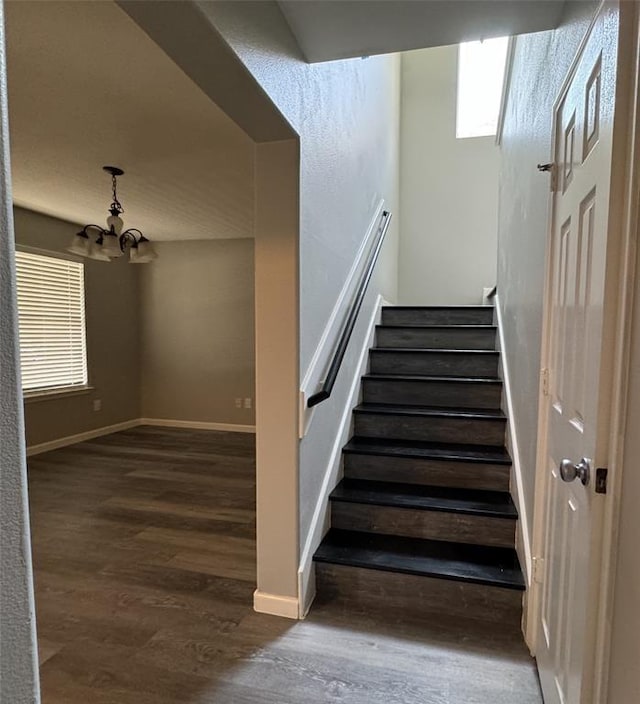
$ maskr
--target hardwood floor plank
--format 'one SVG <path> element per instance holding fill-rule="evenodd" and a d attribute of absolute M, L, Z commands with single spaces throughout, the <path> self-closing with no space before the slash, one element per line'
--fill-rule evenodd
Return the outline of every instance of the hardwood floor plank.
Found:
<path fill-rule="evenodd" d="M 180 502 L 164 500 L 161 497 L 142 501 L 125 496 L 118 496 L 107 500 L 102 506 L 107 507 L 128 508 L 140 512 L 167 514 L 190 518 L 211 519 L 234 523 L 251 524 L 255 521 L 255 511 L 251 509 L 229 508 L 208 505 L 194 506 L 191 502 L 185 501 Z"/>
<path fill-rule="evenodd" d="M 403 623 L 388 607 L 357 614 L 340 606 L 318 604 L 304 622 L 258 614 L 251 609 L 255 582 L 255 436 L 243 434 L 141 427 L 29 458 L 29 478 L 43 704 L 326 704 L 331 701 L 363 704 L 541 704 L 535 668 L 518 631 L 499 624 L 489 632 L 478 630 L 477 624 L 448 621 L 435 615 Z"/>
<path fill-rule="evenodd" d="M 38 655 L 39 665 L 42 666 L 45 662 L 59 651 L 64 645 L 64 643 L 51 640 L 47 638 L 40 632 L 38 635 Z"/>
<path fill-rule="evenodd" d="M 142 695 L 151 695 L 175 702 L 191 702 L 198 693 L 206 688 L 207 680 L 194 674 L 185 674 L 154 666 L 147 662 L 143 668 L 136 661 L 137 648 L 103 643 L 96 643 L 93 639 L 83 638 L 67 645 L 42 666 L 41 675 L 45 687 L 50 671 L 63 676 L 68 681 L 99 692 L 105 690 L 111 694 L 117 694 L 133 692 Z"/>
<path fill-rule="evenodd" d="M 189 629 L 199 624 L 212 635 L 225 633 L 237 627 L 246 614 L 253 587 L 244 584 L 244 591 L 236 584 L 233 588 L 223 585 L 210 583 L 207 588 L 196 592 L 176 592 L 119 581 L 108 575 L 81 580 L 75 579 L 69 587 L 70 580 L 46 573 L 39 580 L 37 595 L 37 615 L 39 619 L 39 633 L 57 633 L 57 620 L 51 626 L 47 618 L 47 613 L 71 614 L 79 620 L 104 615 L 125 628 L 138 628 L 150 631 L 152 635 L 162 629 Z"/>
<path fill-rule="evenodd" d="M 209 551 L 205 554 L 191 551 L 184 551 L 179 553 L 168 562 L 170 566 L 186 570 L 191 570 L 221 577 L 255 582 L 255 565 L 243 560 L 235 561 L 230 553 L 222 552 L 214 553 Z"/>

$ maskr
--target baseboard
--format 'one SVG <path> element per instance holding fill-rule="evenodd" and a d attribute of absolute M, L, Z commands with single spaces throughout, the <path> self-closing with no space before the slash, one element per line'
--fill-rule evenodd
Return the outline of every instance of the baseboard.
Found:
<path fill-rule="evenodd" d="M 266 593 L 256 589 L 254 593 L 254 610 L 258 612 L 273 615 L 294 619 L 300 618 L 299 602 L 297 598 Z"/>
<path fill-rule="evenodd" d="M 344 310 L 348 299 L 358 282 L 365 257 L 369 253 L 372 240 L 378 231 L 378 227 L 383 210 L 384 202 L 382 198 L 377 205 L 374 214 L 342 288 L 334 305 L 314 353 L 300 384 L 300 413 L 299 430 L 300 438 L 304 437 L 311 423 L 316 409 L 307 409 L 306 404 L 307 398 L 315 393 L 320 385 L 325 368 L 326 360 L 330 357 L 332 347 L 339 334 L 344 321 Z"/>
<path fill-rule="evenodd" d="M 311 558 L 308 562 L 306 571 L 299 567 L 298 576 L 299 614 L 299 619 L 305 619 L 316 596 L 316 581 L 315 564 Z"/>
<path fill-rule="evenodd" d="M 192 429 L 225 431 L 228 432 L 233 432 L 256 433 L 256 425 L 233 424 L 214 422 L 208 422 L 170 419 L 144 418 L 140 418 L 138 424 L 151 426 Z"/>
<path fill-rule="evenodd" d="M 212 430 L 231 432 L 256 433 L 256 425 L 247 425 L 165 419 L 138 418 L 115 424 L 60 438 L 47 442 L 29 446 L 25 449 L 27 456 L 31 456 L 89 440 L 98 437 L 118 432 L 142 425 L 191 429 Z"/>
<path fill-rule="evenodd" d="M 337 483 L 341 467 L 341 451 L 348 438 L 351 426 L 352 411 L 358 401 L 361 380 L 361 376 L 365 373 L 368 362 L 368 351 L 373 342 L 376 324 L 379 319 L 384 300 L 379 294 L 373 308 L 362 343 L 355 371 L 348 394 L 347 400 L 341 416 L 336 437 L 330 452 L 321 487 L 312 517 L 309 531 L 301 555 L 298 577 L 301 612 L 303 616 L 307 613 L 315 596 L 315 583 L 313 569 L 313 555 L 326 531 L 329 495 Z"/>
<path fill-rule="evenodd" d="M 60 438 L 50 441 L 29 446 L 26 449 L 27 456 L 31 456 L 57 449 L 113 433 L 129 429 L 140 425 L 139 419 L 133 419 L 123 422 L 98 428 L 69 436 Z"/>
<path fill-rule="evenodd" d="M 511 381 L 505 346 L 502 316 L 499 298 L 499 293 L 494 296 L 498 331 L 504 398 L 508 420 L 506 435 L 507 439 L 507 448 L 511 454 L 513 474 L 512 493 L 514 493 L 519 516 L 517 524 L 516 543 L 516 548 L 520 562 L 524 569 L 527 586 L 531 584 L 533 567 L 532 562 L 532 548 L 527 509 L 524 499 L 524 485 L 515 418 Z"/>

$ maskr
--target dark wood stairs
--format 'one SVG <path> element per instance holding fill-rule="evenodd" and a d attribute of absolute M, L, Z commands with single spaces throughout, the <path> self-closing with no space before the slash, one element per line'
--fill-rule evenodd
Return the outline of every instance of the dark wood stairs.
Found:
<path fill-rule="evenodd" d="M 504 446 L 506 418 L 501 409 L 502 382 L 498 377 L 498 356 L 492 306 L 459 306 L 451 307 L 385 307 L 382 312 L 382 323 L 376 329 L 376 347 L 370 350 L 369 372 L 362 378 L 362 403 L 354 409 L 354 435 L 343 449 L 344 477 L 331 495 L 331 527 L 315 555 L 318 601 L 342 601 L 346 606 L 398 611 L 399 616 L 444 615 L 519 623 L 524 582 L 515 549 L 516 509 L 509 492 L 511 460 Z"/>

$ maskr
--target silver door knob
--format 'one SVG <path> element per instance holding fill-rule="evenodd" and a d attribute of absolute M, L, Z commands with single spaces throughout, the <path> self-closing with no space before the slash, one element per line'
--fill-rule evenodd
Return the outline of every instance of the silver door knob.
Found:
<path fill-rule="evenodd" d="M 575 465 L 570 459 L 564 459 L 561 461 L 559 469 L 562 480 L 566 482 L 571 482 L 578 478 L 585 487 L 589 483 L 591 472 L 591 465 L 590 460 L 586 458 L 582 458 L 580 462 Z"/>

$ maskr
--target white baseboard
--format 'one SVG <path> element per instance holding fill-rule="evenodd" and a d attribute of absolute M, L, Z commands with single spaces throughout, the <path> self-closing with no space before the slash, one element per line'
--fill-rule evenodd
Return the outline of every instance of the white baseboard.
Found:
<path fill-rule="evenodd" d="M 370 252 L 372 240 L 378 231 L 378 227 L 383 210 L 384 202 L 381 198 L 377 205 L 367 231 L 362 242 L 329 317 L 314 353 L 300 384 L 299 401 L 300 405 L 299 434 L 300 438 L 304 437 L 308 430 L 315 413 L 316 407 L 309 409 L 306 405 L 307 399 L 316 392 L 322 381 L 322 376 L 325 370 L 324 366 L 331 353 L 331 349 L 340 332 L 344 319 L 344 313 L 345 307 L 358 282 L 366 255 Z"/>
<path fill-rule="evenodd" d="M 306 571 L 301 563 L 298 573 L 299 615 L 299 619 L 305 619 L 316 596 L 316 581 L 315 564 L 312 559 L 310 561 L 307 558 Z"/>
<path fill-rule="evenodd" d="M 214 422 L 208 422 L 184 420 L 149 418 L 142 418 L 138 420 L 140 425 L 145 425 L 163 427 L 209 430 L 213 430 L 233 432 L 256 433 L 256 425 L 233 424 Z"/>
<path fill-rule="evenodd" d="M 500 304 L 498 294 L 494 296 L 499 338 L 500 358 L 502 370 L 504 399 L 506 407 L 505 411 L 508 417 L 507 432 L 507 447 L 511 455 L 513 472 L 512 493 L 514 493 L 519 516 L 517 524 L 516 547 L 521 564 L 524 568 L 527 585 L 531 586 L 532 572 L 532 548 L 527 509 L 524 499 L 524 491 L 523 472 L 520 457 L 513 402 L 511 381 L 506 353 Z"/>
<path fill-rule="evenodd" d="M 360 388 L 361 376 L 365 373 L 368 360 L 368 350 L 372 346 L 376 324 L 379 319 L 384 301 L 381 295 L 378 295 L 371 314 L 359 353 L 356 367 L 333 445 L 330 452 L 321 487 L 316 503 L 305 543 L 301 555 L 298 577 L 301 612 L 303 616 L 307 613 L 315 596 L 315 583 L 313 567 L 313 555 L 326 531 L 329 495 L 337 483 L 341 468 L 341 450 L 347 441 L 351 426 L 352 410 L 357 405 Z"/>
<path fill-rule="evenodd" d="M 102 436 L 136 427 L 140 424 L 139 419 L 132 419 L 124 422 L 98 428 L 69 436 L 38 444 L 29 446 L 26 449 L 27 456 L 31 456 L 78 443 Z"/>
<path fill-rule="evenodd" d="M 300 618 L 299 606 L 299 602 L 297 598 L 266 593 L 256 589 L 254 593 L 254 610 L 258 612 L 273 615 L 294 619 Z"/>
<path fill-rule="evenodd" d="M 233 432 L 256 433 L 256 425 L 247 425 L 163 419 L 138 418 L 60 438 L 47 442 L 29 446 L 25 449 L 27 456 L 31 456 L 89 440 L 98 437 L 125 430 L 142 425 L 191 429 L 212 430 Z"/>

